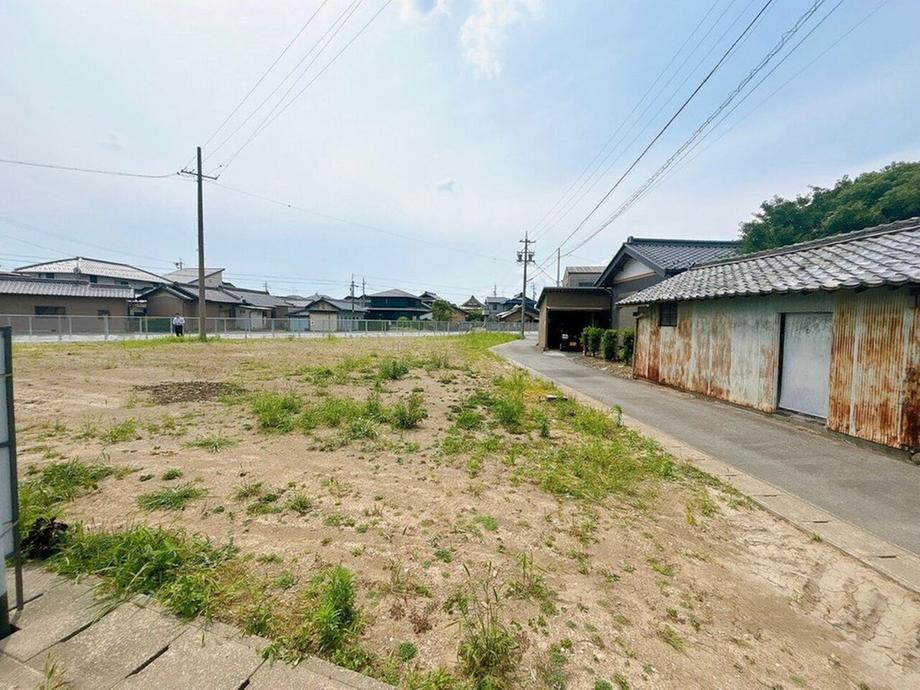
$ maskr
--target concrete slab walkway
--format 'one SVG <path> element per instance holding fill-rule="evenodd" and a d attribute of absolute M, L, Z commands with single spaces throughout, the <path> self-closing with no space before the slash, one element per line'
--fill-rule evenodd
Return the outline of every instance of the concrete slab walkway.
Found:
<path fill-rule="evenodd" d="M 916 557 L 920 556 L 920 467 L 898 460 L 893 455 L 795 421 L 747 410 L 642 381 L 619 378 L 579 363 L 570 354 L 538 351 L 532 338 L 502 345 L 494 349 L 509 360 L 551 380 L 609 406 L 618 404 L 627 416 L 708 457 L 761 482 L 761 487 L 776 487 L 785 495 L 803 500 L 817 512 L 830 514 L 877 537 L 877 541 L 891 543 Z M 883 559 L 891 554 L 874 554 Z"/>
<path fill-rule="evenodd" d="M 261 638 L 243 637 L 234 628 L 220 624 L 184 623 L 141 596 L 112 608 L 102 608 L 94 598 L 90 586 L 60 579 L 32 566 L 24 571 L 26 604 L 21 612 L 12 612 L 16 632 L 0 641 L 0 688 L 34 688 L 47 679 L 53 664 L 53 680 L 73 689 L 150 688 L 185 690 L 192 688 L 237 690 L 243 687 L 270 688 L 315 688 L 319 690 L 388 690 L 390 686 L 317 659 L 308 659 L 296 667 L 264 661 L 259 650 L 269 643 Z"/>

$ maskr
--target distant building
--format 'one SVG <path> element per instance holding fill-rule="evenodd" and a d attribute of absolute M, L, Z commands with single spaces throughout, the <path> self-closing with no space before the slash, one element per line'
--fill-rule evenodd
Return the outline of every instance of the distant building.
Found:
<path fill-rule="evenodd" d="M 399 289 L 393 289 L 365 296 L 368 305 L 367 318 L 374 320 L 397 320 L 401 318 L 416 320 L 426 313 L 430 313 L 430 308 L 426 307 L 421 298 Z"/>
<path fill-rule="evenodd" d="M 520 323 L 521 319 L 521 315 L 520 302 L 518 305 L 512 308 L 500 313 L 496 316 L 496 320 L 502 322 L 513 322 Z M 528 306 L 524 315 L 524 319 L 525 323 L 532 323 L 539 321 L 539 312 L 535 309 Z"/>
<path fill-rule="evenodd" d="M 0 274 L 0 315 L 46 317 L 50 320 L 68 316 L 117 317 L 128 316 L 135 297 L 134 287 L 127 285 L 97 284 L 82 280 L 67 280 L 14 273 Z M 16 327 L 25 330 L 25 326 L 16 321 Z"/>
<path fill-rule="evenodd" d="M 604 270 L 604 266 L 571 266 L 565 268 L 564 274 L 562 280 L 562 287 L 593 287 L 596 281 Z"/>
<path fill-rule="evenodd" d="M 358 321 L 365 318 L 366 310 L 355 301 L 337 299 L 324 295 L 319 295 L 306 305 L 289 313 L 291 331 L 313 331 L 330 332 L 351 330 L 356 327 Z"/>
<path fill-rule="evenodd" d="M 198 269 L 195 267 L 186 267 L 163 275 L 167 281 L 186 285 L 197 285 L 198 281 Z M 223 276 L 224 268 L 204 268 L 205 280 L 205 286 L 215 288 L 222 286 L 224 283 Z"/>
<path fill-rule="evenodd" d="M 481 313 L 485 311 L 485 305 L 481 302 L 473 295 L 471 295 L 470 298 L 460 305 L 464 309 L 471 311 L 477 311 Z"/>
<path fill-rule="evenodd" d="M 82 257 L 63 259 L 20 267 L 14 272 L 51 280 L 80 281 L 92 284 L 128 287 L 138 291 L 170 282 L 170 280 L 156 274 L 126 264 Z"/>
<path fill-rule="evenodd" d="M 738 243 L 734 241 L 637 238 L 629 237 L 616 254 L 602 271 L 593 286 L 547 287 L 541 294 L 539 303 L 540 317 L 538 344 L 544 348 L 555 348 L 559 346 L 562 334 L 580 334 L 585 326 L 620 329 L 636 327 L 635 307 L 616 306 L 617 301 L 679 273 L 700 262 L 731 256 L 737 252 Z"/>
<path fill-rule="evenodd" d="M 508 297 L 494 295 L 485 297 L 485 316 L 491 320 L 495 320 L 498 315 L 505 310 L 504 305 L 509 299 Z"/>

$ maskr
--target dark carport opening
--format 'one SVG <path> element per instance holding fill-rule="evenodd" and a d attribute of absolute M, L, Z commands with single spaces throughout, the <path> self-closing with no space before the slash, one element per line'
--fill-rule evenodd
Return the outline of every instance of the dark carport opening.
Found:
<path fill-rule="evenodd" d="M 608 309 L 588 310 L 566 310 L 548 309 L 547 339 L 546 348 L 551 349 L 559 349 L 564 334 L 578 338 L 585 327 L 592 326 L 610 328 L 610 314 Z"/>

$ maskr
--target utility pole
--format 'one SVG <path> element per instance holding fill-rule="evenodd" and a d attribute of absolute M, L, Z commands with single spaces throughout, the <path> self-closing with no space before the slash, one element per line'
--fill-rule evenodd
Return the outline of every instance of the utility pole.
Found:
<path fill-rule="evenodd" d="M 560 287 L 560 269 L 561 251 L 561 247 L 557 249 L 557 260 L 556 283 L 556 287 Z"/>
<path fill-rule="evenodd" d="M 197 203 L 198 219 L 197 234 L 198 256 L 198 335 L 200 340 L 206 340 L 206 305 L 205 290 L 204 235 L 203 202 L 203 179 L 217 180 L 217 177 L 204 175 L 202 171 L 202 153 L 200 145 L 197 149 L 197 172 L 193 172 L 183 169 L 180 174 L 195 175 L 197 182 Z"/>
<path fill-rule="evenodd" d="M 205 280 L 204 241 L 203 196 L 202 167 L 202 154 L 200 145 L 197 149 L 197 190 L 198 212 L 198 233 L 197 237 L 198 247 L 198 335 L 200 340 L 206 340 L 206 313 Z"/>
<path fill-rule="evenodd" d="M 518 241 L 524 245 L 523 251 L 517 251 L 517 262 L 523 264 L 523 282 L 521 296 L 521 337 L 524 338 L 525 334 L 526 298 L 527 276 L 527 270 L 528 264 L 533 262 L 533 252 L 528 248 L 534 241 L 530 241 L 527 232 L 525 232 L 525 239 Z"/>
<path fill-rule="evenodd" d="M 355 290 L 356 286 L 354 278 L 354 274 L 352 274 L 350 286 L 351 306 L 351 315 L 353 321 L 355 317 Z"/>

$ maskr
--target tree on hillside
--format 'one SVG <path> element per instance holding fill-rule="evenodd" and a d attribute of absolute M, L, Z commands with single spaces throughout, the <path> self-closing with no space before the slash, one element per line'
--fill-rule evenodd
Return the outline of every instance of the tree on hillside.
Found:
<path fill-rule="evenodd" d="M 920 215 L 920 162 L 895 162 L 878 171 L 864 173 L 853 179 L 844 176 L 831 189 L 811 187 L 810 192 L 790 200 L 778 196 L 762 204 L 754 220 L 741 224 L 742 251 L 746 252 L 762 250 L 815 239 Z"/>
<path fill-rule="evenodd" d="M 431 309 L 432 313 L 432 319 L 435 321 L 451 321 L 452 311 L 450 304 L 443 300 L 437 300 L 432 303 Z"/>

